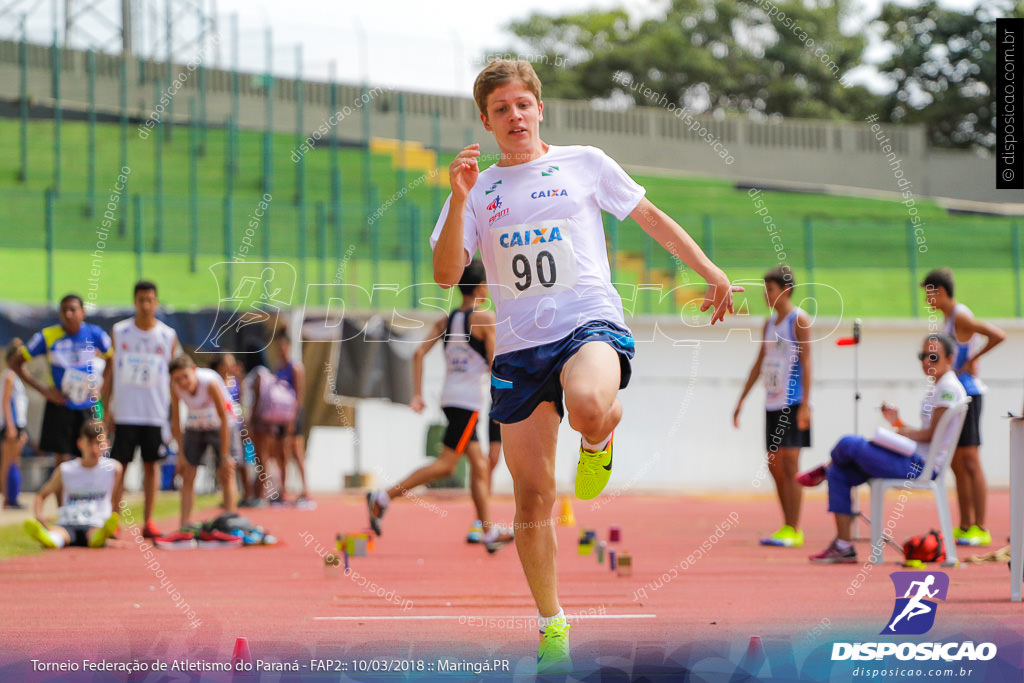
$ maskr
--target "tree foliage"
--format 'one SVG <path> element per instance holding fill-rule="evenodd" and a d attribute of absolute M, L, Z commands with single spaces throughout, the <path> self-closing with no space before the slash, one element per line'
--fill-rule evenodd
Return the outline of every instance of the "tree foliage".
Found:
<path fill-rule="evenodd" d="M 967 14 L 941 8 L 932 0 L 924 0 L 919 7 L 905 7 L 889 0 L 871 24 L 890 54 L 876 69 L 893 87 L 887 96 L 848 82 L 850 72 L 865 65 L 866 27 L 853 25 L 854 0 L 669 0 L 660 16 L 636 21 L 624 10 L 594 10 L 557 16 L 534 14 L 508 28 L 524 47 L 544 85 L 545 96 L 572 99 L 633 101 L 636 105 L 672 103 L 695 112 L 724 112 L 810 118 L 859 119 L 873 113 L 893 122 L 924 123 L 934 145 L 961 147 L 994 144 L 992 90 L 995 67 L 993 44 L 996 16 L 1021 16 L 1021 2 L 994 0 Z"/>

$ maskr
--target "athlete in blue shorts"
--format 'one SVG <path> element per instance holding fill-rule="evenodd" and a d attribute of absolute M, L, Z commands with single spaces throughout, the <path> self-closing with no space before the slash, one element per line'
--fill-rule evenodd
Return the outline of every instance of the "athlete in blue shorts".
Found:
<path fill-rule="evenodd" d="M 556 540 L 550 514 L 556 498 L 554 468 L 558 426 L 565 411 L 582 440 L 575 489 L 582 500 L 598 496 L 609 480 L 612 464 L 612 434 L 623 413 L 616 393 L 628 383 L 634 341 L 625 324 L 619 295 L 611 283 L 601 212 L 608 211 L 621 220 L 631 215 L 646 232 L 710 283 L 701 311 L 714 307 L 713 324 L 733 309 L 731 283 L 678 224 L 644 198 L 645 191 L 602 151 L 594 147 L 548 145 L 538 136 L 543 114 L 540 81 L 527 61 L 493 60 L 477 77 L 473 93 L 485 129 L 493 134 L 502 154 L 499 162 L 481 172 L 478 165 L 479 144 L 464 147 L 450 166 L 451 191 L 431 237 L 434 279 L 443 287 L 453 287 L 479 249 L 496 309 L 496 345 L 492 371 L 492 418 L 500 423 L 506 460 L 515 484 L 517 550 L 538 611 L 542 637 L 538 655 L 538 672 L 553 673 L 571 670 L 566 620 L 557 595 Z"/>

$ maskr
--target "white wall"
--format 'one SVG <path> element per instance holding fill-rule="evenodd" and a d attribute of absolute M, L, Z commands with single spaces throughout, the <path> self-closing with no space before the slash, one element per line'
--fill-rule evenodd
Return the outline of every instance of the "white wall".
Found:
<path fill-rule="evenodd" d="M 687 326 L 675 319 L 645 317 L 630 322 L 638 343 L 630 386 L 620 394 L 625 416 L 616 433 L 615 469 L 608 491 L 736 491 L 773 490 L 764 467 L 763 389 L 756 387 L 745 404 L 739 430 L 732 428 L 732 411 L 757 349 L 751 338 L 759 339 L 763 319 L 735 319 L 713 328 Z M 861 400 L 860 433 L 866 435 L 882 422 L 877 408 L 884 400 L 899 406 L 905 421 L 917 424 L 920 401 L 927 387 L 916 354 L 928 329 L 928 320 L 864 320 L 862 343 L 859 350 Z M 427 358 L 424 382 L 428 409 L 422 417 L 405 407 L 381 401 L 363 401 L 356 410 L 363 469 L 374 472 L 378 483 L 392 484 L 426 460 L 423 454 L 427 426 L 442 415 L 437 404 L 443 375 L 441 353 L 433 352 Z M 814 330 L 819 341 L 813 346 L 813 447 L 802 452 L 801 468 L 826 461 L 831 447 L 841 435 L 853 432 L 854 347 L 836 347 L 836 338 L 850 335 L 850 321 L 818 320 Z M 1008 422 L 1000 417 L 1010 409 L 1019 414 L 1024 404 L 1024 321 L 1002 321 L 997 323 L 1009 334 L 1006 342 L 981 361 L 981 375 L 990 388 L 984 403 L 982 460 L 990 486 L 1008 486 Z M 338 471 L 349 472 L 353 462 L 352 444 L 342 441 L 321 447 L 312 437 L 308 456 L 311 472 L 325 472 L 325 476 L 311 476 L 324 490 L 337 491 Z M 559 441 L 557 475 L 560 489 L 571 490 L 579 438 L 564 421 Z M 512 482 L 503 463 L 494 476 L 497 492 L 510 492 Z"/>

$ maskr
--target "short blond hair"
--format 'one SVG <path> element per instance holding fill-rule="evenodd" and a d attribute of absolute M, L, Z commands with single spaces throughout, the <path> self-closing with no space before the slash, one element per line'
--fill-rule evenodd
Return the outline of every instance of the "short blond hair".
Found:
<path fill-rule="evenodd" d="M 531 64 L 524 60 L 516 60 L 494 59 L 479 73 L 474 83 L 473 94 L 476 103 L 481 114 L 486 116 L 487 99 L 492 92 L 500 87 L 517 80 L 521 82 L 536 98 L 539 103 L 541 99 L 541 82 Z"/>

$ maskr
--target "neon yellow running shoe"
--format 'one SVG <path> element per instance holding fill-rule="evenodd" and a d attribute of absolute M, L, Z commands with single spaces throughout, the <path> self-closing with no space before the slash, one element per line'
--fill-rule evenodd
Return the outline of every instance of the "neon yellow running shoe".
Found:
<path fill-rule="evenodd" d="M 989 546 L 991 543 L 991 535 L 990 531 L 981 529 L 978 525 L 973 525 L 966 534 L 966 538 L 968 545 L 975 546 Z"/>
<path fill-rule="evenodd" d="M 541 638 L 538 654 L 537 671 L 538 675 L 555 674 L 569 674 L 572 670 L 572 662 L 570 657 L 568 633 L 570 626 L 564 618 L 556 620 L 547 626 Z"/>
<path fill-rule="evenodd" d="M 50 535 L 49 531 L 37 519 L 27 519 L 24 523 L 24 529 L 26 533 L 46 548 L 55 549 L 57 546 Z"/>
<path fill-rule="evenodd" d="M 960 526 L 955 526 L 953 532 L 953 536 L 957 545 L 971 545 L 964 539 L 967 539 L 970 533 L 970 528 L 967 530 L 962 529 Z"/>
<path fill-rule="evenodd" d="M 115 534 L 119 526 L 120 518 L 118 513 L 114 512 L 95 533 L 93 537 L 87 545 L 91 548 L 100 548 L 104 546 L 107 540 Z"/>
<path fill-rule="evenodd" d="M 610 478 L 612 466 L 614 432 L 613 432 L 605 449 L 595 452 L 585 450 L 581 444 L 575 484 L 575 496 L 582 500 L 588 500 L 597 497 L 605 488 Z"/>
<path fill-rule="evenodd" d="M 804 534 L 803 530 L 795 530 L 791 525 L 784 525 L 778 530 L 767 537 L 760 539 L 760 544 L 768 546 L 795 547 L 801 547 L 804 542 Z"/>

